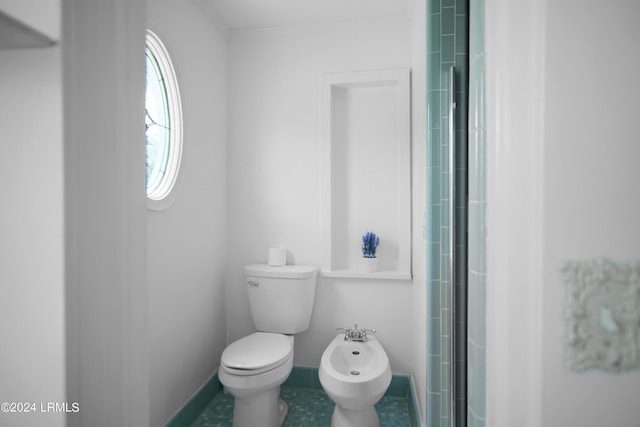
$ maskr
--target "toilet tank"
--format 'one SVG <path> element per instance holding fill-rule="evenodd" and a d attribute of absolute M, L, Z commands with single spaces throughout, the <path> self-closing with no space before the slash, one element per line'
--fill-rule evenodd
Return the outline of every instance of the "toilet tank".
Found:
<path fill-rule="evenodd" d="M 308 330 L 315 298 L 317 268 L 313 266 L 295 265 L 288 265 L 275 267 L 262 264 L 252 264 L 244 268 L 248 296 L 252 317 L 257 331 L 287 334 L 294 334 Z"/>

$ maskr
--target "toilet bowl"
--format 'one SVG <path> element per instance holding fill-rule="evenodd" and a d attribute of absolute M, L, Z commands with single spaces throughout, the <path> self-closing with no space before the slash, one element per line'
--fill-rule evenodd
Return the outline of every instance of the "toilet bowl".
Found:
<path fill-rule="evenodd" d="M 355 342 L 345 340 L 344 334 L 340 334 L 333 339 L 322 355 L 319 373 L 320 382 L 326 393 L 335 404 L 331 427 L 375 427 L 380 425 L 378 416 L 374 406 L 383 396 L 391 381 L 391 371 L 388 357 L 379 341 L 374 337 L 369 337 L 366 342 Z"/>
<path fill-rule="evenodd" d="M 220 382 L 235 397 L 233 427 L 253 427 L 257 426 L 278 427 L 282 424 L 287 412 L 287 404 L 279 398 L 280 385 L 286 380 L 291 372 L 293 364 L 293 336 L 273 333 L 256 332 L 233 343 L 226 348 L 222 354 L 219 375 Z"/>

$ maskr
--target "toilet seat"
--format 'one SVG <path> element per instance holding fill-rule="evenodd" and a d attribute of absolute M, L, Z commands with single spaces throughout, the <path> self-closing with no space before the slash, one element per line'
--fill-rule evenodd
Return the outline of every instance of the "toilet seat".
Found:
<path fill-rule="evenodd" d="M 260 332 L 256 332 L 238 340 L 229 345 L 224 351 L 221 357 L 222 366 L 224 370 L 233 375 L 247 376 L 260 374 L 269 371 L 278 367 L 285 363 L 292 356 L 293 350 L 290 338 L 282 334 Z"/>

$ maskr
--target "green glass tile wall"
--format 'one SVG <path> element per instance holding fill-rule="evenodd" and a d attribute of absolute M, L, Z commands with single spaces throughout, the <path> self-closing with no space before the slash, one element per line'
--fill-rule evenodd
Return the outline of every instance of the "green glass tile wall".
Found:
<path fill-rule="evenodd" d="M 485 427 L 486 365 L 485 361 L 486 347 L 485 331 L 486 317 L 486 264 L 485 260 L 486 236 L 485 216 L 487 204 L 486 195 L 486 151 L 485 94 L 485 67 L 484 20 L 485 0 L 471 0 L 470 5 L 469 90 L 469 223 L 468 252 L 469 256 L 468 287 L 469 304 L 468 309 L 469 326 L 467 339 L 468 357 L 468 373 L 472 378 L 468 392 L 467 415 L 469 427 Z"/>
<path fill-rule="evenodd" d="M 469 0 L 427 0 L 427 163 L 428 167 L 427 222 L 427 311 L 427 427 L 450 426 L 450 380 L 449 367 L 452 362 L 457 366 L 456 425 L 464 426 L 466 422 L 467 410 L 465 401 L 467 393 L 465 370 L 467 362 L 466 299 L 467 277 L 467 150 L 468 62 L 468 24 Z M 449 75 L 448 71 L 451 66 L 456 66 L 456 101 L 457 105 L 456 136 L 458 142 L 456 163 L 457 189 L 456 208 L 459 221 L 455 225 L 458 238 L 456 242 L 457 288 L 457 301 L 449 301 L 448 258 L 448 211 L 449 207 L 448 180 L 449 173 L 448 166 Z M 449 349 L 450 343 L 450 327 L 456 328 L 456 360 L 452 361 Z M 449 311 L 453 303 L 459 316 L 454 325 L 449 325 Z"/>

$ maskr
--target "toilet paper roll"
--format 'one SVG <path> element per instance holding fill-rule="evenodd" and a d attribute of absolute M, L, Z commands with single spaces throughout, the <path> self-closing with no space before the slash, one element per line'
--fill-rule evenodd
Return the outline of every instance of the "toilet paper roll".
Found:
<path fill-rule="evenodd" d="M 269 248 L 268 259 L 268 265 L 273 266 L 282 266 L 286 265 L 287 250 L 283 248 L 277 248 L 273 247 Z"/>

